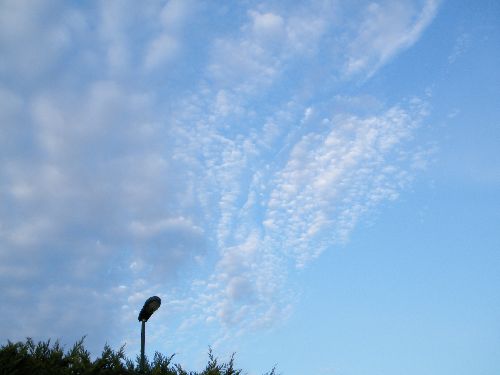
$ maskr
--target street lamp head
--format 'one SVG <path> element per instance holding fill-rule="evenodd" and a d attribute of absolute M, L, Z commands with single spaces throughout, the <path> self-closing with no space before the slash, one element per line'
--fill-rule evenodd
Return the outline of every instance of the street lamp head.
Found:
<path fill-rule="evenodd" d="M 161 303 L 161 299 L 156 296 L 154 296 L 149 298 L 145 301 L 144 305 L 141 310 L 138 317 L 138 320 L 146 322 L 156 310 L 160 307 Z"/>

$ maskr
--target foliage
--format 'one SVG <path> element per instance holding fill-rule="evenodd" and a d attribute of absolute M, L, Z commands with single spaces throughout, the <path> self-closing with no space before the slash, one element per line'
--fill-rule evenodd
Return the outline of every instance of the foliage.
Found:
<path fill-rule="evenodd" d="M 125 357 L 124 345 L 117 351 L 113 350 L 109 345 L 105 345 L 102 354 L 92 361 L 90 353 L 84 347 L 84 338 L 75 343 L 69 350 L 65 351 L 58 341 L 51 344 L 51 340 L 35 343 L 30 337 L 24 342 L 10 342 L 0 347 L 0 375 L 23 375 L 27 374 L 48 375 L 133 375 L 137 374 L 146 375 L 243 375 L 242 370 L 234 367 L 234 352 L 228 362 L 219 362 L 209 347 L 208 362 L 203 372 L 186 371 L 178 364 L 171 363 L 175 355 L 166 356 L 156 352 L 152 360 L 145 359 L 144 367 L 141 372 L 140 359 L 139 355 L 134 361 Z M 267 375 L 275 375 L 275 368 L 273 368 Z"/>

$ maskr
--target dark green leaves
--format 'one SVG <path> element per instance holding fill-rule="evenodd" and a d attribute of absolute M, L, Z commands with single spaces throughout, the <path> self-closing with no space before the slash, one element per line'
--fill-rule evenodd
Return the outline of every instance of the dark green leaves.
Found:
<path fill-rule="evenodd" d="M 75 343 L 69 350 L 65 351 L 58 341 L 52 344 L 50 340 L 35 344 L 32 339 L 28 338 L 25 343 L 19 342 L 15 343 L 9 342 L 0 348 L 0 375 L 122 375 L 243 375 L 242 369 L 235 369 L 234 352 L 228 362 L 219 362 L 210 347 L 208 354 L 209 359 L 205 369 L 201 372 L 186 371 L 178 364 L 171 363 L 175 355 L 166 356 L 156 352 L 152 361 L 146 359 L 143 372 L 140 371 L 140 357 L 138 356 L 135 362 L 125 357 L 123 345 L 118 351 L 114 351 L 109 345 L 105 345 L 102 354 L 92 361 L 90 353 L 84 348 L 84 338 Z M 269 374 L 275 375 L 274 368 Z"/>

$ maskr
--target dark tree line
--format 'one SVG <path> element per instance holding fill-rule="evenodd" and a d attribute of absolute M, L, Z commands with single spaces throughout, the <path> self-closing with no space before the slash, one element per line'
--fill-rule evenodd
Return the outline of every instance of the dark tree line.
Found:
<path fill-rule="evenodd" d="M 77 342 L 69 349 L 65 350 L 57 341 L 52 344 L 50 340 L 36 343 L 29 337 L 26 342 L 8 343 L 0 347 L 0 375 L 116 375 L 232 375 L 244 375 L 243 370 L 235 368 L 234 353 L 227 362 L 219 362 L 210 348 L 208 354 L 208 362 L 204 370 L 200 372 L 188 371 L 182 368 L 179 364 L 173 363 L 174 355 L 166 356 L 156 352 L 152 360 L 146 358 L 144 368 L 140 369 L 140 360 L 139 356 L 134 361 L 125 357 L 124 346 L 116 351 L 106 345 L 101 355 L 92 361 L 90 353 L 84 348 L 84 338 Z M 275 368 L 265 375 L 275 375 Z"/>

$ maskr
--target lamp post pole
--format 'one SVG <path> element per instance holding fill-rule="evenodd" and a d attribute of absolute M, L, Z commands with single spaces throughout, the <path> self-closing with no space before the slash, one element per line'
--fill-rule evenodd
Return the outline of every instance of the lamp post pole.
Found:
<path fill-rule="evenodd" d="M 158 296 L 154 296 L 147 299 L 139 314 L 138 319 L 141 323 L 141 352 L 140 369 L 141 373 L 144 372 L 145 362 L 145 324 L 154 312 L 161 306 L 161 300 Z"/>
<path fill-rule="evenodd" d="M 145 325 L 146 321 L 142 319 L 141 324 L 141 360 L 140 364 L 141 372 L 145 371 L 144 370 L 145 350 Z"/>

